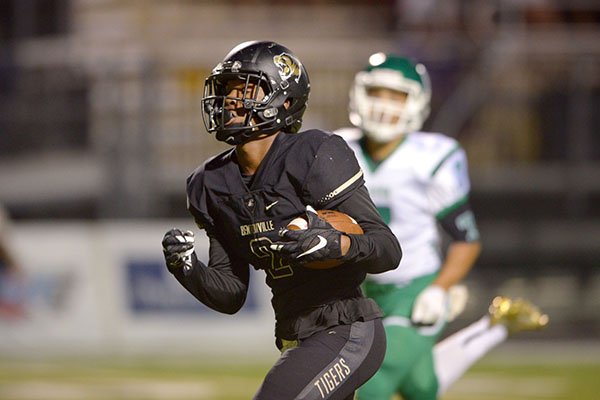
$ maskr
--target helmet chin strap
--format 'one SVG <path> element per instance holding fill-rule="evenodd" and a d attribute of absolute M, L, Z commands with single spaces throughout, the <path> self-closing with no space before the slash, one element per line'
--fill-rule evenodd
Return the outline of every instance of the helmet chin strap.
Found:
<path fill-rule="evenodd" d="M 260 135 L 265 135 L 269 136 L 280 131 L 294 122 L 292 115 L 287 117 L 283 126 L 279 123 L 274 126 L 266 125 L 262 124 L 274 121 L 280 113 L 275 104 L 271 104 L 271 107 L 267 108 L 262 111 L 253 110 L 248 116 L 252 115 L 257 118 L 257 121 L 250 120 L 243 122 L 228 124 L 223 131 L 215 133 L 217 140 L 226 142 L 231 145 L 237 145 L 251 140 Z M 224 125 L 234 117 L 233 113 L 223 107 L 217 110 L 215 114 L 217 118 L 222 118 Z M 233 133 L 238 129 L 244 133 Z M 258 123 L 256 126 L 254 122 Z"/>
<path fill-rule="evenodd" d="M 260 135 L 265 135 L 269 136 L 280 130 L 278 129 L 261 129 L 254 125 L 247 126 L 246 124 L 242 123 L 235 123 L 228 126 L 228 130 L 222 131 L 217 131 L 216 136 L 217 140 L 226 142 L 231 145 L 236 145 L 244 143 L 251 140 Z M 243 133 L 234 135 L 230 130 L 238 128 L 245 128 Z"/>

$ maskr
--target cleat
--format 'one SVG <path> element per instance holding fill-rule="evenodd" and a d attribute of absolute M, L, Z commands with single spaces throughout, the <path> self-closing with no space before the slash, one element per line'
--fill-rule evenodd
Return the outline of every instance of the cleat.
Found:
<path fill-rule="evenodd" d="M 548 324 L 549 320 L 548 315 L 544 314 L 534 305 L 528 301 L 520 298 L 514 300 L 510 298 L 502 296 L 496 296 L 493 300 L 489 308 L 489 312 L 492 325 L 501 324 L 506 326 L 510 334 L 523 331 L 531 331 L 543 329 Z"/>

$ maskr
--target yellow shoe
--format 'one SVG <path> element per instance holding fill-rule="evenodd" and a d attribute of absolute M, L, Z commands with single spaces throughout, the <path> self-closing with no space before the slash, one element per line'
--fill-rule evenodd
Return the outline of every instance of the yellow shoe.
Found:
<path fill-rule="evenodd" d="M 514 300 L 510 298 L 502 296 L 496 296 L 493 300 L 489 308 L 489 312 L 492 325 L 499 324 L 505 325 L 511 334 L 516 332 L 538 330 L 542 329 L 548 324 L 549 320 L 548 315 L 544 314 L 534 305 L 528 301 L 520 298 Z"/>

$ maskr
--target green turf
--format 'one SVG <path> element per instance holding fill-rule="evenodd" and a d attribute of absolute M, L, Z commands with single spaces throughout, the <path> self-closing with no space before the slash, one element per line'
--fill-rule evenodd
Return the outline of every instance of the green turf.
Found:
<path fill-rule="evenodd" d="M 28 360 L 0 359 L 0 400 L 72 400 L 139 400 L 168 399 L 172 400 L 195 399 L 225 400 L 250 399 L 270 366 L 269 362 L 249 362 L 242 365 L 232 365 L 227 361 L 192 359 L 188 360 L 130 359 L 109 360 L 105 359 L 68 360 L 62 359 Z M 562 363 L 556 361 L 522 362 L 512 364 L 505 360 L 498 362 L 493 359 L 486 359 L 475 366 L 444 396 L 443 400 L 498 400 L 502 399 L 521 400 L 593 400 L 598 399 L 600 368 L 600 361 L 580 363 L 571 359 Z"/>
<path fill-rule="evenodd" d="M 544 399 L 553 400 L 589 400 L 598 399 L 600 368 L 600 359 L 597 363 L 589 363 L 578 365 L 573 363 L 557 364 L 525 364 L 511 365 L 507 364 L 495 365 L 490 362 L 481 363 L 472 368 L 465 376 L 450 389 L 444 400 L 497 400 L 501 399 L 526 400 L 540 400 Z"/>

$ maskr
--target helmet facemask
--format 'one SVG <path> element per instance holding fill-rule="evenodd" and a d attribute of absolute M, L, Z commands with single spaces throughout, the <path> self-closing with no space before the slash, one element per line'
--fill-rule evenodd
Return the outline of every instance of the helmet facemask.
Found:
<path fill-rule="evenodd" d="M 421 129 L 430 111 L 430 100 L 431 94 L 428 76 L 425 68 L 421 65 L 414 66 L 402 58 L 403 63 L 399 65 L 412 74 L 386 66 L 379 68 L 375 67 L 369 70 L 359 72 L 356 76 L 353 87 L 350 93 L 350 120 L 352 124 L 362 129 L 367 137 L 378 142 L 386 142 L 397 138 L 408 133 Z M 381 88 L 406 94 L 406 101 L 378 97 L 369 95 L 370 89 Z"/>
<path fill-rule="evenodd" d="M 216 133 L 217 139 L 232 144 L 237 144 L 247 140 L 259 134 L 267 134 L 272 133 L 271 125 L 276 119 L 278 108 L 283 104 L 277 104 L 277 90 L 272 90 L 271 85 L 262 72 L 254 73 L 241 73 L 226 73 L 214 74 L 208 77 L 205 84 L 205 91 L 202 101 L 204 122 L 207 130 L 211 133 Z M 244 86 L 240 91 L 242 96 L 234 97 L 229 93 L 228 82 L 243 82 Z M 235 103 L 235 114 L 244 116 L 244 121 L 240 123 L 228 123 L 233 116 L 230 104 Z M 259 86 L 263 90 L 258 90 Z"/>

